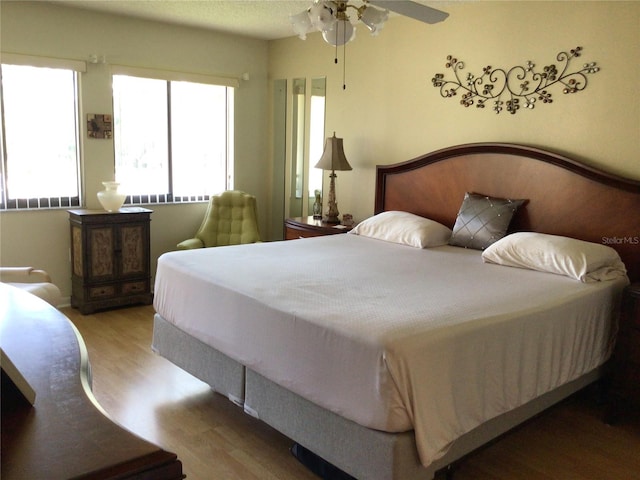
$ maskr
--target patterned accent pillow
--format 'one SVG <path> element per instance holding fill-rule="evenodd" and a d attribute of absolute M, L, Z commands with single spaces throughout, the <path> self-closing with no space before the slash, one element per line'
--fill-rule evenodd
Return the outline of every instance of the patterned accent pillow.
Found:
<path fill-rule="evenodd" d="M 449 244 L 455 246 L 483 250 L 490 245 L 505 236 L 512 218 L 517 210 L 527 200 L 518 200 L 495 198 L 467 192 L 460 208 Z"/>

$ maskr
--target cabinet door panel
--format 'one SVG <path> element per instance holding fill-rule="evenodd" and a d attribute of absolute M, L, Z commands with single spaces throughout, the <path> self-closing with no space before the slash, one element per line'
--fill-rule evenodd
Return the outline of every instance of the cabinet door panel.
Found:
<path fill-rule="evenodd" d="M 120 230 L 121 254 L 121 275 L 137 275 L 146 273 L 146 258 L 144 245 L 147 243 L 145 239 L 146 229 L 141 225 L 136 225 L 132 226 L 123 226 Z"/>
<path fill-rule="evenodd" d="M 93 279 L 100 278 L 111 277 L 115 277 L 114 252 L 114 231 L 110 226 L 105 228 L 93 228 L 89 229 L 90 259 L 89 270 L 89 277 Z"/>
<path fill-rule="evenodd" d="M 83 248 L 82 229 L 74 225 L 71 230 L 72 234 L 72 274 L 81 277 L 84 275 L 83 264 Z"/>

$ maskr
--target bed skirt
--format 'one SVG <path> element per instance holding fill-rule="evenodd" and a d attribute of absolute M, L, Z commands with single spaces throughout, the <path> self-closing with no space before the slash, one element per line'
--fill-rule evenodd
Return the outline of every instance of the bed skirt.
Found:
<path fill-rule="evenodd" d="M 444 456 L 425 467 L 419 461 L 413 432 L 389 433 L 366 428 L 318 406 L 276 384 L 187 334 L 156 314 L 154 318 L 154 326 L 152 350 L 211 386 L 215 391 L 228 397 L 235 403 L 243 407 L 245 412 L 261 420 L 340 469 L 360 480 L 429 480 L 434 478 L 435 473 L 514 427 L 600 378 L 603 368 L 598 368 L 522 406 L 488 421 L 456 440 Z"/>
<path fill-rule="evenodd" d="M 152 350 L 181 368 L 209 385 L 214 391 L 228 397 L 232 402 L 240 406 L 244 406 L 245 386 L 245 367 L 239 363 L 195 338 L 163 319 L 160 315 L 156 314 L 154 320 Z"/>

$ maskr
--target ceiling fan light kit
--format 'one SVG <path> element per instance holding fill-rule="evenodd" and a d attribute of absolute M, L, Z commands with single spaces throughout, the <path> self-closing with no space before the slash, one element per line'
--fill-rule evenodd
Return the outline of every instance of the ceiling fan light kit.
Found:
<path fill-rule="evenodd" d="M 355 39 L 356 30 L 348 14 L 348 9 L 353 9 L 357 15 L 357 20 L 361 21 L 370 31 L 372 36 L 377 36 L 389 17 L 390 10 L 405 16 L 427 23 L 433 24 L 445 20 L 449 14 L 409 0 L 362 0 L 361 5 L 357 6 L 350 4 L 348 0 L 314 0 L 311 6 L 302 12 L 290 15 L 290 19 L 293 31 L 298 35 L 300 39 L 305 40 L 307 34 L 315 30 L 321 32 L 325 41 L 336 48 L 335 63 L 338 63 L 337 46 L 343 46 L 343 89 L 346 89 L 345 80 L 346 44 Z M 377 8 L 372 5 L 374 4 L 383 8 Z"/>
<path fill-rule="evenodd" d="M 324 40 L 333 46 L 346 44 L 355 38 L 355 30 L 347 12 L 348 7 L 356 11 L 358 20 L 362 21 L 372 33 L 372 35 L 377 35 L 388 18 L 389 11 L 376 8 L 372 6 L 366 1 L 359 7 L 349 4 L 348 1 L 315 0 L 309 8 L 290 17 L 294 32 L 302 39 L 306 39 L 306 35 L 314 30 L 322 32 Z"/>
<path fill-rule="evenodd" d="M 354 37 L 348 37 L 350 30 L 356 31 L 347 12 L 351 9 L 356 13 L 357 19 L 367 26 L 373 36 L 377 35 L 388 19 L 390 10 L 402 15 L 430 24 L 441 22 L 448 17 L 448 13 L 408 0 L 362 0 L 360 7 L 353 5 L 347 0 L 343 1 L 337 0 L 314 0 L 311 6 L 302 12 L 290 16 L 294 32 L 302 39 L 306 39 L 306 35 L 314 30 L 322 32 L 325 40 L 332 45 L 337 45 L 330 40 L 340 35 L 339 33 L 330 34 L 329 32 L 336 31 L 343 25 L 348 38 L 345 42 L 342 38 L 340 44 L 348 43 Z"/>

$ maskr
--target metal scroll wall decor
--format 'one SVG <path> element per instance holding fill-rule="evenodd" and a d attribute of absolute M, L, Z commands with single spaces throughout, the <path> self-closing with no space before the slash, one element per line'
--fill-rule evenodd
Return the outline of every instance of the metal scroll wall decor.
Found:
<path fill-rule="evenodd" d="M 449 98 L 458 96 L 462 91 L 460 104 L 466 107 L 474 105 L 478 108 L 485 108 L 487 104 L 493 104 L 492 110 L 499 115 L 504 109 L 511 114 L 517 113 L 521 107 L 533 109 L 537 101 L 545 104 L 554 102 L 550 89 L 557 84 L 563 85 L 563 94 L 578 93 L 587 87 L 587 75 L 600 71 L 595 62 L 587 63 L 578 71 L 569 71 L 569 65 L 572 59 L 581 55 L 582 47 L 579 46 L 569 52 L 559 52 L 556 58 L 560 65 L 552 64 L 543 67 L 542 71 L 536 70 L 536 65 L 528 60 L 525 66 L 514 66 L 508 70 L 486 66 L 478 77 L 469 72 L 462 80 L 464 63 L 449 55 L 445 66 L 453 71 L 455 79 L 450 80 L 444 79 L 444 74 L 438 73 L 432 78 L 433 87 L 440 88 L 441 97 Z"/>

